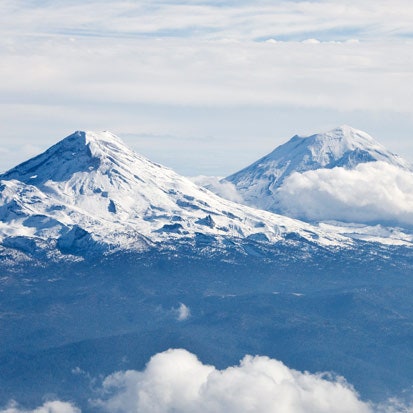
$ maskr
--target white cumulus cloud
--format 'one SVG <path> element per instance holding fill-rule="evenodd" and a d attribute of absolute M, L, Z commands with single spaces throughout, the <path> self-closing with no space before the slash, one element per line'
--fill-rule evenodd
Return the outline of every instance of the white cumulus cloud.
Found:
<path fill-rule="evenodd" d="M 270 413 L 274 412 L 291 413 L 340 413 L 369 413 L 373 411 L 370 405 L 361 401 L 356 393 L 343 379 L 331 380 L 323 374 L 304 373 L 290 369 L 279 361 L 265 357 L 245 356 L 239 366 L 229 367 L 224 370 L 218 370 L 212 366 L 201 363 L 193 354 L 181 349 L 174 349 L 153 356 L 143 372 L 134 371 L 118 372 L 108 377 L 104 382 L 104 388 L 108 396 L 97 403 L 110 413 L 136 412 L 145 413 L 166 413 L 170 412 L 191 413 L 245 413 L 249 412 Z"/>
<path fill-rule="evenodd" d="M 176 317 L 178 321 L 183 321 L 187 320 L 190 316 L 191 312 L 190 313 L 190 308 L 183 303 L 180 303 L 178 309 L 174 309 L 175 314 L 176 312 Z"/>
<path fill-rule="evenodd" d="M 15 402 L 11 402 L 8 407 L 3 410 L 0 410 L 0 413 L 80 413 L 80 410 L 71 404 L 66 402 L 59 401 L 50 401 L 46 402 L 41 406 L 32 410 L 28 410 L 20 408 Z"/>
<path fill-rule="evenodd" d="M 379 223 L 413 226 L 413 173 L 388 164 L 383 162 L 372 162 L 358 165 L 355 169 L 351 170 L 340 167 L 332 169 L 322 169 L 292 174 L 279 189 L 277 193 L 281 210 L 290 216 L 312 220 L 333 220 L 362 223 Z"/>
<path fill-rule="evenodd" d="M 289 368 L 280 361 L 262 356 L 245 356 L 239 365 L 220 370 L 211 365 L 202 364 L 194 354 L 182 349 L 170 349 L 152 357 L 143 371 L 132 370 L 116 372 L 105 379 L 99 393 L 100 399 L 89 399 L 89 407 L 97 412 L 122 413 L 310 413 L 413 413 L 413 405 L 396 398 L 391 398 L 385 402 L 378 404 L 362 401 L 354 388 L 341 377 L 334 377 L 330 374 L 302 372 Z M 82 413 L 82 410 L 67 402 L 56 400 L 46 402 L 38 408 L 23 408 L 12 400 L 6 408 L 0 409 L 0 413 Z"/>

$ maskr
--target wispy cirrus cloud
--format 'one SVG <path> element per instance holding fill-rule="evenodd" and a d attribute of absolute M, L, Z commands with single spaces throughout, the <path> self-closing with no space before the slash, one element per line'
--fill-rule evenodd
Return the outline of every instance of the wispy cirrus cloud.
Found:
<path fill-rule="evenodd" d="M 82 36 L 144 36 L 153 35 L 161 37 L 192 37 L 213 39 L 222 38 L 231 38 L 241 40 L 254 40 L 271 36 L 279 36 L 283 39 L 297 40 L 312 37 L 316 34 L 324 40 L 337 40 L 356 35 L 364 39 L 392 38 L 410 33 L 413 13 L 410 3 L 406 0 L 397 0 L 393 2 L 367 0 L 362 2 L 348 1 L 344 4 L 338 1 L 242 1 L 238 2 L 230 1 L 123 1 L 119 2 L 111 0 L 82 2 L 78 1 L 34 2 L 26 0 L 13 1 L 5 0 L 1 5 L 3 30 L 10 33 L 75 35 Z"/>

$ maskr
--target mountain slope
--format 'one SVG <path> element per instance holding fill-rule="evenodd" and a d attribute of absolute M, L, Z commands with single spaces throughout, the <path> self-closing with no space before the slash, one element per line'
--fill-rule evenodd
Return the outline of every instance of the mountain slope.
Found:
<path fill-rule="evenodd" d="M 340 167 L 351 169 L 362 163 L 382 161 L 403 169 L 411 169 L 409 163 L 397 155 L 391 153 L 386 148 L 365 132 L 346 126 L 342 126 L 328 132 L 305 137 L 295 136 L 286 143 L 278 147 L 272 152 L 247 167 L 225 179 L 233 184 L 242 196 L 246 204 L 268 210 L 277 211 L 275 199 L 277 190 L 290 175 L 295 172 L 301 173 L 322 168 L 329 169 Z"/>
<path fill-rule="evenodd" d="M 159 248 L 176 246 L 177 241 L 193 246 L 203 236 L 203 244 L 212 242 L 225 247 L 226 240 L 248 239 L 272 244 L 284 240 L 287 235 L 293 233 L 319 245 L 340 245 L 351 244 L 351 240 L 341 235 L 319 229 L 296 220 L 242 206 L 223 199 L 200 187 L 169 169 L 150 161 L 126 147 L 122 141 L 111 133 L 75 132 L 40 155 L 12 169 L 0 176 L 0 235 L 3 246 L 28 253 L 38 250 L 58 251 L 64 254 L 83 254 L 90 251 L 99 252 L 134 250 L 143 250 L 155 245 Z"/>

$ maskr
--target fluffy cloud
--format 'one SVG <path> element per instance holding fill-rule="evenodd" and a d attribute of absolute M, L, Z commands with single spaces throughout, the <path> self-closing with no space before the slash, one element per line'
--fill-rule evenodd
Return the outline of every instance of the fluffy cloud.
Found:
<path fill-rule="evenodd" d="M 17 404 L 13 402 L 5 409 L 0 411 L 0 413 L 80 413 L 80 410 L 69 403 L 58 401 L 50 401 L 45 403 L 40 407 L 36 408 L 33 410 L 27 410 L 19 408 Z"/>
<path fill-rule="evenodd" d="M 282 211 L 291 216 L 311 220 L 335 220 L 351 222 L 372 223 L 380 222 L 390 224 L 413 226 L 413 173 L 382 162 L 373 162 L 358 165 L 354 170 L 348 170 L 340 167 L 332 169 L 322 169 L 292 174 L 284 183 L 277 193 Z"/>
<path fill-rule="evenodd" d="M 190 316 L 191 315 L 190 308 L 183 303 L 180 303 L 179 307 L 177 309 L 173 309 L 173 311 L 176 315 L 176 319 L 179 321 L 183 321 L 187 320 Z"/>
<path fill-rule="evenodd" d="M 153 356 L 143 371 L 123 371 L 112 374 L 105 379 L 100 390 L 101 398 L 97 400 L 89 400 L 90 406 L 94 411 L 115 413 L 272 413 L 413 413 L 413 404 L 406 404 L 394 398 L 377 405 L 361 401 L 353 387 L 340 377 L 333 378 L 330 374 L 324 373 L 313 374 L 290 369 L 281 362 L 267 357 L 257 356 L 245 356 L 239 365 L 220 370 L 212 366 L 201 363 L 194 354 L 182 349 L 171 349 Z M 22 409 L 13 401 L 1 413 L 81 413 L 80 409 L 69 403 L 55 400 L 47 402 L 35 409 Z"/>
<path fill-rule="evenodd" d="M 266 357 L 258 357 L 246 356 L 239 365 L 222 370 L 218 370 L 212 366 L 202 364 L 194 355 L 184 350 L 170 350 L 153 356 L 143 372 L 133 371 L 119 372 L 108 377 L 103 384 L 108 396 L 97 403 L 105 410 L 112 413 L 119 413 L 137 411 L 141 413 L 166 413 L 170 412 L 189 413 L 245 413 L 249 412 L 264 413 L 278 412 L 289 413 L 340 413 L 372 413 L 372 408 L 366 403 L 360 401 L 354 390 L 343 379 L 334 381 L 323 375 L 304 373 L 290 369 L 280 362 Z"/>
<path fill-rule="evenodd" d="M 201 176 L 190 177 L 191 180 L 198 185 L 206 188 L 212 192 L 226 199 L 236 202 L 242 203 L 243 200 L 240 194 L 232 183 L 228 181 L 222 181 L 220 177 L 199 175 Z"/>

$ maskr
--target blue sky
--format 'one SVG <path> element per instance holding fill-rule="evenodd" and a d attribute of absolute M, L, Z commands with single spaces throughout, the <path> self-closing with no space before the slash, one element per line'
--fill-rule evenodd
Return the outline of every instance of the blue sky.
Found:
<path fill-rule="evenodd" d="M 40 151 L 77 129 L 96 130 L 111 130 L 139 152 L 186 175 L 227 175 L 245 166 L 295 134 L 309 134 L 329 129 L 341 124 L 349 124 L 373 135 L 390 149 L 413 161 L 413 71 L 412 36 L 413 6 L 408 0 L 382 1 L 157 1 L 79 1 L 75 0 L 37 1 L 3 0 L 0 4 L 0 126 L 0 169 L 4 170 Z"/>

